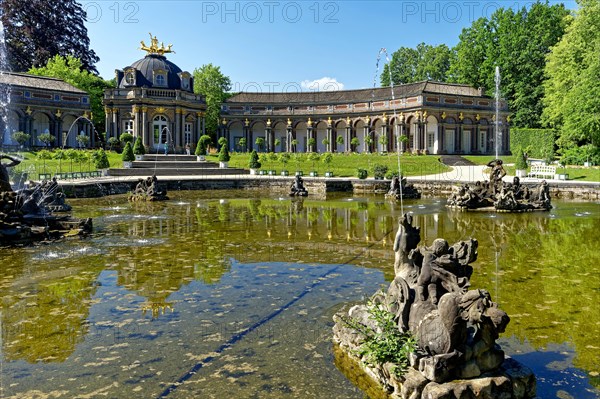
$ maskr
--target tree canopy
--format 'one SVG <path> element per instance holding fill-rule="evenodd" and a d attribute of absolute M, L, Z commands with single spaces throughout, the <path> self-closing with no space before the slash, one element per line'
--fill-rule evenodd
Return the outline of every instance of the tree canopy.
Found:
<path fill-rule="evenodd" d="M 390 67 L 391 69 L 391 79 L 394 85 L 409 83 L 426 80 L 447 81 L 447 74 L 452 56 L 452 51 L 444 44 L 436 46 L 421 43 L 415 48 L 401 47 L 393 53 L 389 64 L 384 65 L 380 80 L 382 86 L 390 86 Z"/>
<path fill-rule="evenodd" d="M 87 16 L 80 3 L 74 0 L 38 0 L 34 1 L 12 0 L 2 0 L 0 4 L 1 18 L 4 28 L 9 62 L 13 71 L 20 72 L 26 71 L 33 67 L 39 67 L 45 65 L 50 59 L 56 55 L 77 57 L 81 62 L 82 68 L 93 73 L 97 73 L 95 63 L 100 59 L 90 47 L 85 23 Z"/>
<path fill-rule="evenodd" d="M 87 71 L 79 59 L 69 55 L 65 57 L 57 55 L 48 60 L 45 66 L 31 68 L 28 73 L 36 75 L 53 77 L 61 79 L 86 92 L 90 95 L 90 103 L 92 115 L 92 120 L 98 132 L 104 131 L 105 117 L 104 108 L 102 104 L 104 89 L 111 87 L 111 83 Z"/>
<path fill-rule="evenodd" d="M 195 69 L 193 73 L 194 79 L 194 89 L 195 93 L 202 94 L 205 98 L 207 106 L 206 119 L 206 128 L 209 134 L 215 135 L 219 124 L 220 109 L 221 105 L 227 97 L 227 93 L 231 88 L 231 82 L 230 78 L 222 73 L 219 66 L 215 66 L 212 64 L 206 64 L 199 68 Z"/>
<path fill-rule="evenodd" d="M 544 96 L 544 82 L 546 78 L 544 72 L 546 57 L 550 50 L 562 37 L 569 22 L 569 12 L 563 4 L 553 5 L 546 3 L 536 2 L 529 8 L 524 7 L 517 11 L 510 8 L 500 8 L 489 18 L 479 18 L 468 28 L 463 29 L 459 37 L 459 42 L 455 48 L 456 57 L 452 59 L 448 74 L 451 81 L 468 84 L 477 87 L 484 87 L 488 93 L 495 93 L 495 67 L 499 66 L 502 75 L 501 94 L 508 101 L 509 107 L 514 113 L 512 118 L 514 125 L 521 127 L 542 127 L 541 117 L 543 110 L 542 100 Z"/>
<path fill-rule="evenodd" d="M 566 148 L 588 144 L 600 145 L 600 9 L 600 2 L 596 0 L 578 0 L 579 9 L 561 40 L 552 48 L 552 52 L 548 55 L 545 71 L 547 78 L 544 85 L 546 96 L 544 101 L 545 107 L 543 116 L 547 123 L 558 130 L 560 135 L 558 142 L 559 146 Z"/>

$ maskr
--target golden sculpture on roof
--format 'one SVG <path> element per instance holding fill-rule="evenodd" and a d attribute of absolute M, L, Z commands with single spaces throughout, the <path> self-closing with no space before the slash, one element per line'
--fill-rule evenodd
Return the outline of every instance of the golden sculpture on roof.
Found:
<path fill-rule="evenodd" d="M 162 55 L 166 53 L 176 53 L 171 49 L 173 44 L 169 44 L 166 48 L 164 45 L 164 42 L 161 42 L 159 47 L 158 39 L 149 32 L 150 38 L 150 46 L 146 46 L 145 42 L 142 39 L 140 49 L 145 51 L 149 54 L 155 54 Z"/>

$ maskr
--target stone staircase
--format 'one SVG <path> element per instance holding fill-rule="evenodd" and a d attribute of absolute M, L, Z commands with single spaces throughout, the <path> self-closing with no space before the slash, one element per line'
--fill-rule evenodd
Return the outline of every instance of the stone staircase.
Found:
<path fill-rule="evenodd" d="M 196 156 L 178 155 L 154 155 L 144 155 L 140 161 L 134 161 L 131 168 L 113 168 L 109 169 L 109 176 L 150 176 L 154 175 L 158 176 L 208 176 L 231 175 L 249 174 L 249 170 L 238 168 L 219 168 L 219 164 L 211 161 L 197 161 Z"/>

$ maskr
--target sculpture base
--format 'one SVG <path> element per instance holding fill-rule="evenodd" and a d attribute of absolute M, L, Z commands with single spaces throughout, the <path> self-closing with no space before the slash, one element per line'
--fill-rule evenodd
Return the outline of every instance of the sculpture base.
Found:
<path fill-rule="evenodd" d="M 335 365 L 351 382 L 367 394 L 369 398 L 380 399 L 448 399 L 476 398 L 517 399 L 529 399 L 536 398 L 536 380 L 532 371 L 510 357 L 506 357 L 500 368 L 492 372 L 484 374 L 476 378 L 456 380 L 443 383 L 438 383 L 427 380 L 420 372 L 411 367 L 401 379 L 396 379 L 393 375 L 385 377 L 388 373 L 382 369 L 374 369 L 362 363 L 359 359 L 352 355 L 350 350 L 338 344 L 334 344 L 333 350 Z"/>

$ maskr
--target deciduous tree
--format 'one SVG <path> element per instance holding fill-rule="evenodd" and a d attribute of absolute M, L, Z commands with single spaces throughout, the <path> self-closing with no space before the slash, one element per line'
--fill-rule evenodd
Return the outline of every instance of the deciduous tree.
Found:
<path fill-rule="evenodd" d="M 91 49 L 85 25 L 86 14 L 80 3 L 74 0 L 63 0 L 59 1 L 51 0 L 1 0 L 0 5 L 1 19 L 4 27 L 9 61 L 13 71 L 22 72 L 26 71 L 33 67 L 39 67 L 44 65 L 55 55 L 79 57 L 84 69 L 93 73 L 98 73 L 94 65 L 99 59 L 95 52 Z"/>
<path fill-rule="evenodd" d="M 207 106 L 206 117 L 206 128 L 209 134 L 215 137 L 219 124 L 220 106 L 227 97 L 227 93 L 231 88 L 231 80 L 221 72 L 220 67 L 208 64 L 194 70 L 194 92 L 204 95 Z"/>

